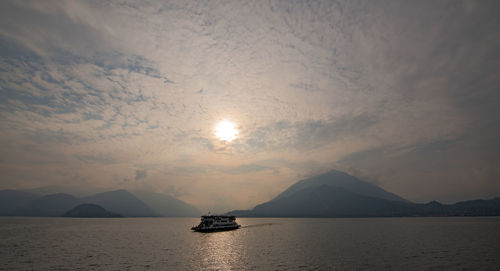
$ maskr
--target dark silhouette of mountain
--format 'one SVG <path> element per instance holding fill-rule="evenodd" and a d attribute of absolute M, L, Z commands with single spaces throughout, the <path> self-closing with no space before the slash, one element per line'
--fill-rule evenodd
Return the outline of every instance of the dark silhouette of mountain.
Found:
<path fill-rule="evenodd" d="M 489 200 L 475 200 L 459 202 L 454 204 L 450 206 L 452 209 L 454 214 L 468 216 L 468 215 L 483 216 L 500 215 L 500 199 L 499 197 Z"/>
<path fill-rule="evenodd" d="M 125 190 L 110 191 L 93 195 L 79 199 L 71 195 L 64 193 L 59 193 L 48 195 L 41 195 L 50 191 L 63 191 L 64 187 L 56 186 L 49 186 L 30 190 L 41 194 L 36 194 L 20 190 L 0 190 L 0 216 L 12 215 L 13 216 L 60 216 L 77 205 L 84 203 L 98 204 L 111 212 L 120 214 L 124 216 L 142 217 L 161 216 L 178 216 L 191 217 L 198 216 L 202 213 L 195 207 L 173 197 L 165 194 L 145 192 L 141 191 L 135 192 L 135 195 Z"/>
<path fill-rule="evenodd" d="M 82 202 L 97 204 L 112 212 L 118 213 L 124 216 L 133 217 L 149 217 L 158 216 L 149 206 L 142 201 L 126 190 L 115 190 L 117 191 L 112 191 L 100 193 L 90 196 L 82 198 Z"/>
<path fill-rule="evenodd" d="M 138 198 L 147 204 L 156 214 L 160 216 L 171 217 L 198 217 L 202 212 L 195 207 L 191 205 L 173 197 L 169 195 L 158 193 L 149 192 L 143 191 L 134 191 L 133 194 Z"/>
<path fill-rule="evenodd" d="M 17 210 L 13 212 L 13 215 L 20 216 L 38 216 L 42 217 L 47 216 L 60 216 L 70 209 L 81 203 L 79 199 L 73 196 L 68 194 L 58 193 L 59 194 L 46 195 L 34 200 Z"/>
<path fill-rule="evenodd" d="M 98 191 L 81 187 L 67 186 L 53 185 L 49 185 L 51 186 L 45 186 L 28 189 L 24 189 L 20 191 L 22 191 L 43 196 L 43 195 L 47 195 L 61 193 L 69 194 L 73 195 L 77 197 L 80 197 L 88 195 L 93 194 Z"/>
<path fill-rule="evenodd" d="M 402 216 L 411 215 L 411 211 L 416 208 L 412 203 L 397 201 L 392 201 L 380 198 L 364 196 L 352 192 L 342 187 L 335 187 L 322 184 L 324 185 L 310 187 L 300 190 L 290 196 L 276 199 L 270 201 L 256 206 L 250 213 L 239 213 L 231 212 L 231 214 L 239 216 L 256 216 L 295 217 L 365 217 L 388 216 Z"/>
<path fill-rule="evenodd" d="M 325 185 L 337 187 L 341 187 L 356 194 L 379 198 L 395 201 L 408 202 L 408 201 L 371 183 L 361 180 L 355 177 L 340 171 L 332 170 L 329 172 L 306 179 L 300 181 L 291 186 L 272 200 L 284 198 L 304 189 L 308 188 L 317 187 Z"/>
<path fill-rule="evenodd" d="M 32 201 L 39 197 L 39 196 L 32 193 L 22 191 L 14 190 L 0 190 L 0 215 L 4 216 L 5 215 L 13 215 L 14 212 L 27 204 Z"/>
<path fill-rule="evenodd" d="M 365 182 L 344 173 L 336 171 L 331 172 L 298 182 L 270 201 L 256 206 L 251 210 L 237 210 L 229 212 L 229 214 L 242 217 L 246 216 L 277 217 L 383 217 L 406 216 L 483 216 L 500 215 L 500 198 L 488 200 L 477 200 L 461 202 L 450 205 L 443 204 L 433 201 L 426 204 L 420 204 L 412 203 L 384 190 L 375 188 Z"/>
<path fill-rule="evenodd" d="M 62 216 L 67 217 L 97 218 L 116 217 L 122 217 L 121 215 L 108 211 L 102 207 L 96 204 L 80 204 L 67 212 Z"/>

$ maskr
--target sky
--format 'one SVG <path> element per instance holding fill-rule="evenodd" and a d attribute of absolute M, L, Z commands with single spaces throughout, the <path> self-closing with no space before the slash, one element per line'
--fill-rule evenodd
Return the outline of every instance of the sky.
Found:
<path fill-rule="evenodd" d="M 272 198 L 297 181 L 333 169 L 345 171 L 415 202 L 437 201 L 448 203 L 464 200 L 500 196 L 500 1 L 494 1 L 212 1 L 110 1 L 0 1 L 0 189 L 21 189 L 52 185 L 61 185 L 99 189 L 140 189 L 167 193 L 207 211 L 223 211 L 249 208 Z M 234 125 L 235 132 L 229 141 L 217 137 L 216 125 L 224 120 Z"/>

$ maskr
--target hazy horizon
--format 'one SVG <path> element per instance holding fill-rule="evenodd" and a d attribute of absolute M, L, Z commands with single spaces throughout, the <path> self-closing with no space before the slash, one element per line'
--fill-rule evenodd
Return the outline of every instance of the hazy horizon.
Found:
<path fill-rule="evenodd" d="M 334 169 L 344 171 L 414 202 L 440 201 L 445 203 L 500 196 L 500 52 L 500 1 L 228 1 L 156 1 L 140 2 L 112 1 L 0 1 L 0 10 L 0 189 L 23 189 L 53 185 L 71 186 L 92 189 L 142 189 L 170 194 L 203 210 L 221 211 L 250 208 L 272 198 L 297 181 Z"/>

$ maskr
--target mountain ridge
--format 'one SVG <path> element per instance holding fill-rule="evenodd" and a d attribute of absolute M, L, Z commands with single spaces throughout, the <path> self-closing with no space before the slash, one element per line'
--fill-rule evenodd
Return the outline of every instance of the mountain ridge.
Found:
<path fill-rule="evenodd" d="M 165 217 L 188 217 L 199 216 L 202 212 L 195 207 L 180 200 L 172 196 L 166 194 L 143 191 L 137 190 L 139 191 L 132 191 L 131 193 L 144 202 L 158 215 Z"/>
<path fill-rule="evenodd" d="M 118 213 L 128 217 L 154 217 L 158 216 L 149 206 L 128 191 L 123 189 L 118 190 L 110 191 L 99 193 L 89 196 L 82 198 L 83 201 L 87 203 L 91 203 L 99 205 L 108 210 L 112 212 Z"/>
<path fill-rule="evenodd" d="M 20 216 L 24 216 L 57 217 L 63 215 L 67 209 L 70 209 L 82 203 L 80 199 L 77 198 L 72 195 L 63 193 L 55 193 L 57 194 L 46 195 L 36 199 L 19 209 L 15 211 L 15 215 Z"/>
<path fill-rule="evenodd" d="M 409 201 L 393 193 L 387 191 L 371 183 L 367 182 L 341 171 L 333 170 L 328 171 L 328 172 L 305 179 L 299 181 L 292 185 L 284 191 L 271 200 L 279 199 L 290 195 L 302 189 L 309 187 L 320 186 L 325 184 L 331 186 L 342 187 L 358 194 L 377 197 L 395 201 L 408 202 Z"/>
<path fill-rule="evenodd" d="M 16 190 L 10 189 L 4 190 L 0 190 L 0 216 L 61 216 L 75 207 L 80 204 L 96 204 L 108 211 L 112 213 L 119 214 L 130 217 L 156 217 L 160 216 L 181 217 L 193 217 L 202 214 L 197 208 L 180 200 L 166 194 L 146 192 L 140 193 L 127 191 L 123 189 L 103 192 L 79 198 L 67 193 L 57 193 L 44 195 L 44 193 L 49 192 L 55 189 L 60 190 L 60 187 L 52 186 L 32 190 L 43 193 L 37 194 L 29 192 L 25 190 Z"/>
<path fill-rule="evenodd" d="M 362 217 L 393 217 L 416 216 L 495 216 L 500 215 L 500 198 L 495 198 L 488 200 L 475 200 L 459 202 L 452 204 L 442 204 L 436 201 L 432 201 L 428 203 L 413 203 L 381 188 L 373 188 L 374 185 L 342 172 L 336 171 L 329 172 L 306 179 L 297 182 L 269 201 L 257 205 L 251 210 L 234 210 L 227 213 L 229 214 L 242 217 Z"/>
<path fill-rule="evenodd" d="M 10 189 L 5 190 L 0 190 L 0 215 L 3 216 L 7 215 L 11 215 L 17 210 L 21 208 L 32 201 L 40 197 L 38 195 L 23 191 L 16 190 Z"/>

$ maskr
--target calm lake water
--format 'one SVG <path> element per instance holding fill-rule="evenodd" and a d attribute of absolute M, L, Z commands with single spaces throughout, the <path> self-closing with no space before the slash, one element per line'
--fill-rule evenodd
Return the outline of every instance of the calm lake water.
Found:
<path fill-rule="evenodd" d="M 500 270 L 500 217 L 478 218 L 369 218 L 347 219 L 273 218 L 238 218 L 237 221 L 244 227 L 235 231 L 211 233 L 196 233 L 190 231 L 190 227 L 198 223 L 200 218 L 129 218 L 107 219 L 43 218 L 23 218 L 5 217 L 0 219 L 0 270 L 306 270 Z"/>

